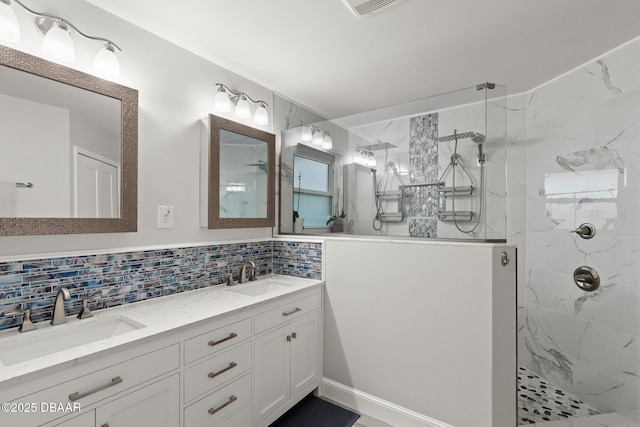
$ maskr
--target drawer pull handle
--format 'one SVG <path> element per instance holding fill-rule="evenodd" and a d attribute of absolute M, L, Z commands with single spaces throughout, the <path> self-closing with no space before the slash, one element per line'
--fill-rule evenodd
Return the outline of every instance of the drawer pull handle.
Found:
<path fill-rule="evenodd" d="M 303 309 L 299 307 L 296 307 L 296 308 L 288 312 L 284 312 L 282 315 L 286 317 L 301 311 Z"/>
<path fill-rule="evenodd" d="M 236 367 L 237 365 L 237 363 L 233 362 L 231 362 L 228 367 L 225 368 L 217 372 L 210 372 L 208 375 L 209 378 L 212 379 Z"/>
<path fill-rule="evenodd" d="M 211 416 L 220 411 L 237 400 L 237 397 L 234 395 L 232 395 L 227 402 L 223 404 L 217 408 L 210 408 L 208 411 L 208 412 Z"/>
<path fill-rule="evenodd" d="M 217 341 L 209 341 L 208 344 L 210 346 L 215 346 L 229 340 L 237 337 L 237 334 L 233 332 L 228 337 L 221 339 Z"/>
<path fill-rule="evenodd" d="M 76 392 L 69 395 L 69 401 L 73 402 L 85 397 L 103 390 L 123 382 L 122 378 L 120 376 L 116 376 L 118 377 L 112 378 L 111 382 L 97 387 L 88 391 L 82 393 Z"/>

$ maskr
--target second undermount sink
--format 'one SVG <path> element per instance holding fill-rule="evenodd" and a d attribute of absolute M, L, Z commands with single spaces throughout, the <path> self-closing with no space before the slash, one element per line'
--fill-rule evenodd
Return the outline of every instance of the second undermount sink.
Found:
<path fill-rule="evenodd" d="M 79 320 L 70 318 L 66 324 L 51 326 L 47 323 L 40 323 L 36 325 L 38 329 L 32 332 L 18 333 L 13 331 L 0 338 L 0 361 L 6 366 L 24 362 L 101 340 L 110 338 L 145 327 L 146 326 L 125 316 L 114 316 L 96 317 L 89 319 Z"/>
<path fill-rule="evenodd" d="M 230 292 L 238 293 L 250 296 L 258 296 L 266 294 L 272 292 L 283 290 L 289 288 L 291 285 L 281 282 L 277 282 L 270 280 L 265 280 L 263 281 L 251 282 L 247 283 L 239 284 L 229 288 Z"/>

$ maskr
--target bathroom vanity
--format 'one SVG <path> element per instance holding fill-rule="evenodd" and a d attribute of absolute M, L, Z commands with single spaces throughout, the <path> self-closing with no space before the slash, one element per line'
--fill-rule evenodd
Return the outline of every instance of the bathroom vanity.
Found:
<path fill-rule="evenodd" d="M 256 281 L 234 286 L 217 286 L 99 311 L 90 319 L 68 318 L 68 324 L 56 326 L 37 324 L 38 330 L 20 334 L 14 330 L 0 333 L 0 400 L 3 404 L 0 420 L 1 425 L 61 427 L 179 426 L 188 427 L 217 426 L 267 426 L 306 395 L 318 387 L 322 378 L 322 281 L 271 275 L 261 277 Z M 62 348 L 59 343 L 68 341 L 70 348 Z"/>

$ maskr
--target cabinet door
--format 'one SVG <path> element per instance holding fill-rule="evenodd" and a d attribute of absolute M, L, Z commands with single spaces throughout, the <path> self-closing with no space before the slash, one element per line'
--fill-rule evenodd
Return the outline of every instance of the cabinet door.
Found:
<path fill-rule="evenodd" d="M 269 332 L 265 333 L 256 338 L 254 342 L 255 348 L 254 370 L 255 386 L 254 393 L 255 423 L 257 424 L 265 418 L 276 411 L 290 400 L 290 325 L 288 324 Z"/>
<path fill-rule="evenodd" d="M 139 390 L 132 392 L 121 397 L 96 409 L 96 426 L 101 427 L 174 427 L 179 426 L 179 378 L 177 374 L 152 384 Z"/>
<path fill-rule="evenodd" d="M 316 311 L 309 315 L 292 322 L 291 327 L 292 342 L 291 343 L 291 396 L 294 397 L 317 379 L 319 375 L 319 327 L 318 312 Z"/>

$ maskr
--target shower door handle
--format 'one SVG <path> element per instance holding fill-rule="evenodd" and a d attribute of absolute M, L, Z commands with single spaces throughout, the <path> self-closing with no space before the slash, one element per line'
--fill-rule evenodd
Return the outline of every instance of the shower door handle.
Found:
<path fill-rule="evenodd" d="M 598 273 L 592 268 L 587 266 L 581 266 L 574 271 L 573 276 L 574 281 L 579 288 L 584 291 L 589 292 L 593 292 L 599 287 L 600 283 L 600 277 Z"/>

